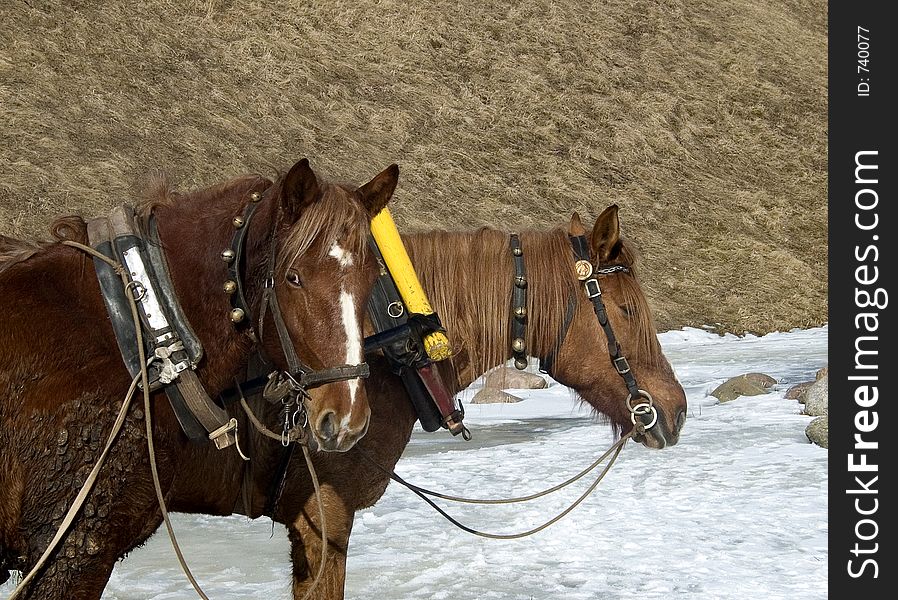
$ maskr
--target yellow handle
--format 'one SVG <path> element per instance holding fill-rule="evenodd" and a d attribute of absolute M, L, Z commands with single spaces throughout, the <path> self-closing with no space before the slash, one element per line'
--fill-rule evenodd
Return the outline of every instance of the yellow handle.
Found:
<path fill-rule="evenodd" d="M 426 315 L 434 314 L 434 312 L 418 279 L 412 264 L 388 208 L 384 207 L 371 221 L 371 232 L 375 240 L 406 307 L 410 312 Z M 424 345 L 427 355 L 434 361 L 440 361 L 451 357 L 451 347 L 448 339 L 442 332 L 433 332 L 425 337 Z"/>

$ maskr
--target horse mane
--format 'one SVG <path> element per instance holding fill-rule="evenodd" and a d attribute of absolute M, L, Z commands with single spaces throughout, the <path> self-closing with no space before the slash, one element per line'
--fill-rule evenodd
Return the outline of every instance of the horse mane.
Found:
<path fill-rule="evenodd" d="M 138 216 L 138 224 L 145 235 L 150 215 L 159 206 L 172 206 L 188 196 L 206 204 L 210 211 L 221 211 L 226 219 L 233 212 L 233 208 L 214 201 L 228 194 L 242 194 L 255 187 L 262 181 L 269 181 L 258 175 L 244 175 L 210 187 L 186 193 L 177 191 L 166 174 L 159 172 L 150 175 L 138 196 L 135 206 L 135 211 Z M 65 215 L 54 220 L 48 228 L 52 240 L 22 240 L 0 235 L 0 273 L 54 246 L 57 241 L 70 240 L 85 244 L 88 244 L 86 223 L 81 215 Z"/>
<path fill-rule="evenodd" d="M 0 235 L 0 274 L 13 266 L 30 258 L 44 249 L 50 242 L 39 242 L 12 238 L 4 235 Z"/>
<path fill-rule="evenodd" d="M 317 200 L 304 208 L 298 220 L 291 228 L 287 238 L 283 243 L 280 266 L 291 263 L 300 255 L 308 251 L 317 239 L 330 240 L 339 240 L 344 249 L 358 256 L 363 260 L 367 251 L 370 216 L 361 204 L 353 200 L 355 187 L 350 185 L 330 183 L 318 180 L 322 192 Z M 330 244 L 321 244 L 318 249 L 321 259 L 331 250 Z"/>
<path fill-rule="evenodd" d="M 514 268 L 508 234 L 489 228 L 481 228 L 472 232 L 435 231 L 404 235 L 403 239 L 428 296 L 446 329 L 455 353 L 465 351 L 476 376 L 504 362 L 509 355 Z M 526 345 L 530 356 L 545 356 L 557 350 L 569 300 L 580 288 L 575 271 L 571 245 L 566 230 L 558 228 L 550 231 L 527 231 L 520 233 L 528 279 Z M 630 275 L 616 276 L 620 281 L 622 297 L 641 335 L 636 348 L 623 348 L 628 356 L 654 362 L 663 360 L 651 312 L 635 274 L 636 250 L 628 241 L 622 240 L 619 262 L 631 268 Z M 453 361 L 454 375 L 459 378 L 458 367 Z"/>
<path fill-rule="evenodd" d="M 646 295 L 642 289 L 638 277 L 638 269 L 639 255 L 634 245 L 626 239 L 622 239 L 620 254 L 615 262 L 630 267 L 630 276 L 619 277 L 623 303 L 630 313 L 630 318 L 634 323 L 636 330 L 641 334 L 633 351 L 628 348 L 623 348 L 624 353 L 633 358 L 654 367 L 660 366 L 666 362 L 658 337 L 652 309 L 649 304 Z"/>

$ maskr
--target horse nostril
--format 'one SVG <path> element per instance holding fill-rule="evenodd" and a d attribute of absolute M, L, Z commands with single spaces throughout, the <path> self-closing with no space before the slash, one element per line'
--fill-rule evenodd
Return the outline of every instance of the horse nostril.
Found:
<path fill-rule="evenodd" d="M 686 419 L 686 413 L 685 408 L 678 413 L 675 423 L 677 432 L 679 432 L 683 427 L 685 423 Z"/>
<path fill-rule="evenodd" d="M 317 426 L 319 437 L 323 440 L 329 440 L 335 437 L 338 431 L 338 427 L 336 415 L 334 411 L 326 411 L 318 421 L 318 428 Z"/>

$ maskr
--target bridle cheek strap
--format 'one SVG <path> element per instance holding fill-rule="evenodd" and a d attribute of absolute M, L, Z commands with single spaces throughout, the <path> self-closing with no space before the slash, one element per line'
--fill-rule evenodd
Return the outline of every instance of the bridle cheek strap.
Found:
<path fill-rule="evenodd" d="M 595 313 L 608 341 L 608 349 L 612 363 L 618 373 L 624 381 L 629 393 L 626 402 L 627 407 L 631 414 L 631 419 L 635 426 L 637 415 L 646 429 L 652 427 L 657 420 L 657 412 L 653 405 L 653 399 L 647 391 L 640 389 L 611 326 L 602 297 L 602 292 L 597 276 L 618 273 L 627 273 L 631 271 L 626 265 L 616 264 L 594 268 L 590 259 L 588 242 L 585 236 L 569 236 L 577 262 L 578 279 L 582 281 L 587 296 L 592 303 Z M 647 400 L 634 406 L 630 402 L 643 399 Z"/>
<path fill-rule="evenodd" d="M 610 323 L 602 297 L 602 292 L 596 275 L 617 272 L 629 272 L 628 268 L 622 265 L 614 265 L 599 269 L 593 269 L 586 277 L 580 276 L 586 294 L 592 303 L 595 313 L 608 341 L 608 348 L 612 363 L 619 374 L 623 379 L 631 396 L 637 398 L 642 396 L 626 358 L 622 353 L 621 348 Z M 569 236 L 578 262 L 585 261 L 591 264 L 588 243 L 585 236 Z"/>
<path fill-rule="evenodd" d="M 369 365 L 365 362 L 355 365 L 344 365 L 318 370 L 314 370 L 299 359 L 283 318 L 273 284 L 273 278 L 268 278 L 263 291 L 263 297 L 259 320 L 261 339 L 262 332 L 261 325 L 266 313 L 270 310 L 281 348 L 288 366 L 287 376 L 296 391 L 312 389 L 328 383 L 368 377 L 370 372 Z"/>

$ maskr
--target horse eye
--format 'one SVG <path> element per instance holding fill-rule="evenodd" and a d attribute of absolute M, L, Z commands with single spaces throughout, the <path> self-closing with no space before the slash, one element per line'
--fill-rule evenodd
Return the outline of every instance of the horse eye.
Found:
<path fill-rule="evenodd" d="M 298 287 L 302 287 L 302 282 L 297 271 L 289 270 L 286 276 L 286 280 L 291 286 Z"/>
<path fill-rule="evenodd" d="M 620 307 L 623 313 L 629 318 L 633 317 L 635 313 L 635 311 L 631 306 L 624 304 L 625 305 L 620 305 Z"/>

